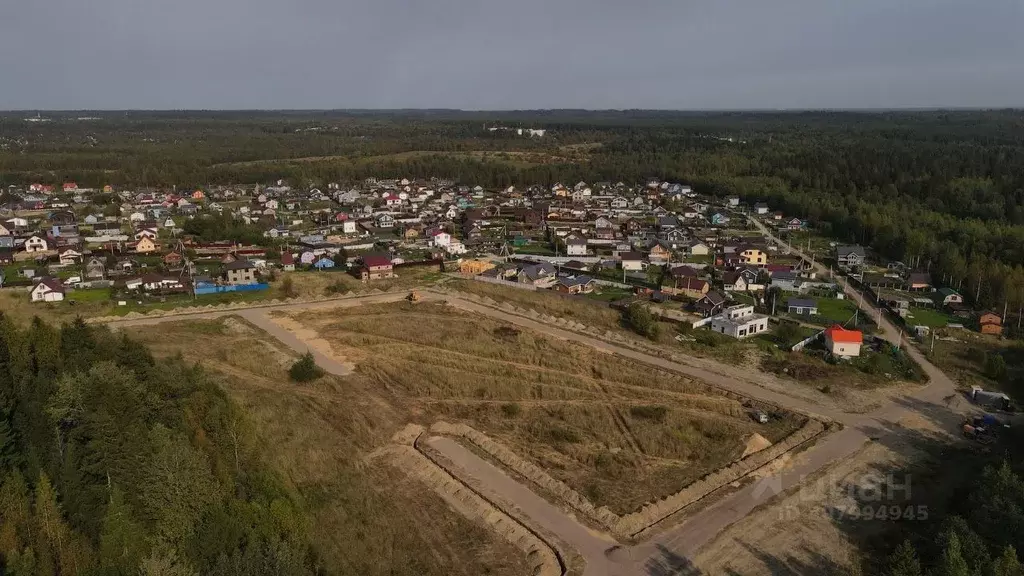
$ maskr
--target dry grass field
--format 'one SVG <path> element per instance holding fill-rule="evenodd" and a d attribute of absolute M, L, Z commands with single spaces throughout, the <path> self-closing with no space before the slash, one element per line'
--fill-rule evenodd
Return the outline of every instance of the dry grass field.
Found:
<path fill-rule="evenodd" d="M 174 322 L 123 329 L 149 345 L 159 356 L 180 354 L 223 376 L 224 386 L 250 417 L 241 425 L 254 427 L 264 446 L 266 460 L 298 489 L 310 514 L 313 534 L 324 563 L 324 573 L 378 576 L 521 576 L 529 571 L 522 553 L 489 530 L 452 511 L 436 494 L 385 461 L 366 458 L 371 451 L 388 442 L 392 433 L 407 421 L 410 408 L 403 398 L 375 388 L 370 380 L 357 375 L 343 379 L 328 375 L 304 386 L 289 382 L 286 372 L 296 355 L 260 330 L 234 317 L 215 320 Z"/>
<path fill-rule="evenodd" d="M 690 379 L 629 362 L 576 343 L 559 341 L 434 303 L 401 303 L 328 311 L 297 312 L 281 323 L 314 331 L 342 361 L 354 362 L 367 417 L 372 418 L 376 409 L 404 413 L 408 420 L 428 425 L 440 419 L 469 424 L 511 447 L 600 506 L 605 505 L 619 514 L 634 512 L 646 502 L 672 494 L 698 478 L 739 458 L 751 434 L 758 432 L 774 443 L 788 435 L 802 424 L 797 417 L 782 413 L 768 425 L 755 424 L 744 405 Z"/>

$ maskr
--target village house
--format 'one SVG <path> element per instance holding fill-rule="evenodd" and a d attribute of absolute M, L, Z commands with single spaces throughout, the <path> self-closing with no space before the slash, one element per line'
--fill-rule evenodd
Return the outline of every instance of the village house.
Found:
<path fill-rule="evenodd" d="M 746 338 L 764 332 L 768 330 L 768 316 L 754 313 L 754 307 L 749 305 L 735 305 L 727 308 L 712 318 L 711 331 L 730 336 L 734 338 Z"/>
<path fill-rule="evenodd" d="M 290 272 L 295 270 L 295 261 L 294 257 L 292 253 L 287 251 L 282 254 L 280 259 L 282 270 Z"/>
<path fill-rule="evenodd" d="M 768 254 L 759 248 L 751 246 L 743 246 L 737 249 L 737 254 L 740 260 L 744 264 L 762 267 L 768 264 Z"/>
<path fill-rule="evenodd" d="M 732 271 L 724 274 L 723 277 L 723 288 L 727 291 L 734 291 L 743 292 L 747 291 L 747 280 L 741 271 Z"/>
<path fill-rule="evenodd" d="M 588 244 L 587 239 L 578 235 L 572 234 L 566 238 L 565 242 L 566 248 L 566 252 L 568 256 L 587 256 L 587 246 Z"/>
<path fill-rule="evenodd" d="M 694 299 L 699 299 L 706 295 L 710 289 L 710 285 L 707 281 L 691 276 L 682 275 L 671 279 L 671 286 L 663 286 L 662 290 L 667 293 L 679 295 Z"/>
<path fill-rule="evenodd" d="M 45 238 L 37 235 L 33 235 L 25 240 L 23 247 L 25 252 L 30 253 L 46 252 L 49 248 L 49 243 Z"/>
<path fill-rule="evenodd" d="M 158 250 L 157 244 L 149 237 L 144 236 L 134 245 L 134 251 L 139 254 L 146 254 L 154 252 Z"/>
<path fill-rule="evenodd" d="M 106 275 L 106 262 L 101 258 L 93 257 L 88 260 L 85 266 L 85 278 L 89 280 L 103 279 Z"/>
<path fill-rule="evenodd" d="M 819 314 L 815 300 L 811 299 L 791 298 L 787 302 L 787 312 L 791 314 L 812 316 Z"/>
<path fill-rule="evenodd" d="M 858 267 L 864 264 L 866 256 L 864 248 L 858 245 L 842 245 L 836 247 L 836 260 L 839 267 L 843 269 Z"/>
<path fill-rule="evenodd" d="M 698 299 L 694 305 L 694 311 L 706 318 L 718 314 L 724 306 L 726 300 L 724 296 L 714 291 L 709 291 L 702 297 Z"/>
<path fill-rule="evenodd" d="M 58 302 L 64 300 L 65 294 L 65 290 L 59 279 L 48 277 L 43 277 L 32 289 L 30 296 L 32 302 Z"/>
<path fill-rule="evenodd" d="M 241 259 L 228 263 L 224 267 L 225 275 L 227 283 L 231 285 L 249 285 L 257 283 L 255 275 L 256 267 L 250 260 Z"/>
<path fill-rule="evenodd" d="M 625 252 L 620 254 L 619 253 L 620 266 L 625 271 L 643 271 L 643 255 L 638 252 Z"/>
<path fill-rule="evenodd" d="M 362 257 L 362 264 L 360 270 L 360 276 L 363 282 L 371 280 L 385 279 L 394 277 L 393 265 L 391 261 L 387 256 L 379 255 L 367 255 Z"/>
<path fill-rule="evenodd" d="M 650 263 L 656 265 L 661 265 L 669 263 L 672 257 L 672 251 L 663 241 L 657 241 L 651 246 L 648 257 Z"/>
<path fill-rule="evenodd" d="M 824 340 L 826 349 L 835 356 L 843 358 L 859 357 L 864 335 L 858 330 L 849 330 L 838 325 L 834 325 L 824 331 Z"/>
<path fill-rule="evenodd" d="M 913 272 L 908 274 L 906 282 L 907 289 L 911 291 L 923 291 L 931 289 L 931 278 L 929 273 L 925 272 Z"/>
<path fill-rule="evenodd" d="M 989 311 L 979 315 L 978 322 L 980 332 L 984 334 L 995 335 L 1002 335 L 1002 317 L 993 312 Z"/>
<path fill-rule="evenodd" d="M 555 283 L 554 288 L 556 291 L 569 294 L 585 294 L 593 291 L 595 283 L 593 279 L 589 277 L 580 275 L 582 276 L 576 276 L 561 278 Z"/>
<path fill-rule="evenodd" d="M 542 288 L 550 288 L 557 280 L 555 267 L 548 263 L 541 263 L 523 266 L 516 275 L 517 283 L 528 284 Z"/>

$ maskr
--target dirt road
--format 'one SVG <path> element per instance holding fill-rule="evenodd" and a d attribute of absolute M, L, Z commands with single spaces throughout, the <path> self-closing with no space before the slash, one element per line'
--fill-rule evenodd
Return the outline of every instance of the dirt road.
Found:
<path fill-rule="evenodd" d="M 942 400 L 953 392 L 953 382 L 914 349 L 909 350 L 931 378 L 931 383 L 908 397 L 896 399 L 867 414 L 852 414 L 825 407 L 744 381 L 692 366 L 674 362 L 452 296 L 428 291 L 421 293 L 425 300 L 444 300 L 457 308 L 511 323 L 561 339 L 575 341 L 610 353 L 695 377 L 721 388 L 843 424 L 844 429 L 827 437 L 799 455 L 787 468 L 729 494 L 689 518 L 686 522 L 633 547 L 618 547 L 611 538 L 593 534 L 570 516 L 500 470 L 453 441 L 441 438 L 430 440 L 431 445 L 468 474 L 478 478 L 495 499 L 513 502 L 531 520 L 578 550 L 587 562 L 586 576 L 647 576 L 651 574 L 681 574 L 693 567 L 690 560 L 698 549 L 731 525 L 778 495 L 799 486 L 805 477 L 855 453 L 867 442 L 893 432 L 901 418 L 912 412 L 919 412 L 933 419 L 954 418 Z M 404 294 L 387 294 L 329 302 L 285 304 L 254 309 L 217 311 L 192 315 L 118 321 L 113 326 L 158 324 L 162 322 L 239 315 L 268 332 L 296 351 L 305 352 L 309 347 L 292 333 L 273 322 L 268 314 L 274 309 L 291 310 L 319 307 L 344 307 L 400 300 Z M 319 364 L 332 373 L 343 375 L 349 373 L 350 367 L 312 350 Z M 896 328 L 883 319 L 883 330 L 896 336 Z"/>

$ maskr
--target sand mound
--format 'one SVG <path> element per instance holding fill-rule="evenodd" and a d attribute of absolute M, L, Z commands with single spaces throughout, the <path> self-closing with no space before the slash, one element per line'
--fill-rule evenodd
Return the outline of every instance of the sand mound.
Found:
<path fill-rule="evenodd" d="M 758 433 L 754 433 L 746 440 L 745 449 L 742 455 L 743 458 L 772 446 L 772 443 Z"/>

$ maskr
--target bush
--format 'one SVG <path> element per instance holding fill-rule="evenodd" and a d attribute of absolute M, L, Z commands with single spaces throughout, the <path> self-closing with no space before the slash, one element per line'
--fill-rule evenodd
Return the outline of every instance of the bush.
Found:
<path fill-rule="evenodd" d="M 315 380 L 322 376 L 325 372 L 315 362 L 315 360 L 311 352 L 307 352 L 296 361 L 289 370 L 289 375 L 292 380 L 298 382 L 307 382 Z"/>
<path fill-rule="evenodd" d="M 625 321 L 633 331 L 645 337 L 653 339 L 657 337 L 659 329 L 657 322 L 647 305 L 641 302 L 633 302 L 627 309 L 625 313 Z"/>
<path fill-rule="evenodd" d="M 986 376 L 994 380 L 1002 380 L 1007 375 L 1007 366 L 1005 360 L 1001 355 L 993 353 L 994 354 L 988 354 L 984 363 L 984 372 Z"/>
<path fill-rule="evenodd" d="M 297 292 L 294 286 L 292 276 L 284 276 L 281 287 L 282 293 L 286 298 L 293 298 L 297 296 Z"/>
<path fill-rule="evenodd" d="M 504 416 L 509 418 L 513 418 L 519 415 L 522 410 L 520 405 L 516 403 L 506 403 L 501 406 L 501 409 Z"/>

